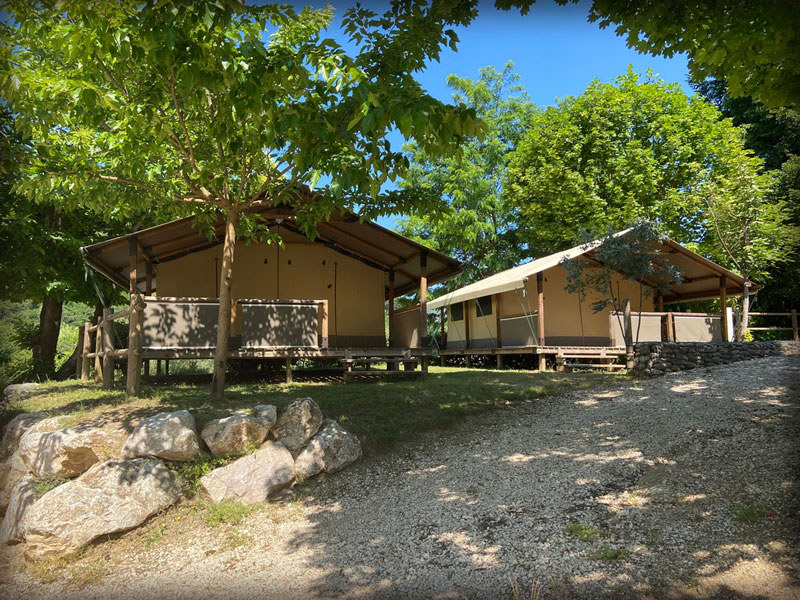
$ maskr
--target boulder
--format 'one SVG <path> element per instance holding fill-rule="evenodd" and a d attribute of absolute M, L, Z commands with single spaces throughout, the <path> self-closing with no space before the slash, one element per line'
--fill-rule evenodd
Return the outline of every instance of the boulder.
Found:
<path fill-rule="evenodd" d="M 362 450 L 356 437 L 344 429 L 335 420 L 325 420 L 322 429 L 300 453 L 295 460 L 296 475 L 298 479 L 306 479 L 321 472 L 334 473 L 353 463 L 362 456 Z"/>
<path fill-rule="evenodd" d="M 214 455 L 236 454 L 244 452 L 252 445 L 258 446 L 265 440 L 276 419 L 276 410 L 274 406 L 259 405 L 255 407 L 252 415 L 247 412 L 238 412 L 228 417 L 211 421 L 205 425 L 201 433 L 202 438 Z"/>
<path fill-rule="evenodd" d="M 46 418 L 47 413 L 43 412 L 35 413 L 22 413 L 13 418 L 6 426 L 2 440 L 0 443 L 0 456 L 5 456 L 11 454 L 17 447 L 22 436 L 30 427 Z M 57 430 L 57 426 L 52 428 Z"/>
<path fill-rule="evenodd" d="M 194 417 L 186 409 L 181 411 L 160 413 L 142 420 L 136 427 L 126 441 L 122 450 L 122 458 L 132 458 L 149 456 L 174 461 L 191 461 L 197 458 L 201 451 Z"/>
<path fill-rule="evenodd" d="M 276 440 L 281 442 L 293 453 L 299 451 L 319 430 L 323 421 L 322 413 L 318 405 L 310 398 L 301 398 L 292 402 L 278 419 L 272 431 Z"/>
<path fill-rule="evenodd" d="M 264 501 L 270 495 L 291 484 L 295 476 L 294 460 L 288 450 L 282 443 L 269 441 L 257 452 L 243 457 L 202 477 L 200 481 L 202 487 L 215 503 L 228 499 L 234 499 L 246 504 L 252 504 Z"/>
<path fill-rule="evenodd" d="M 88 470 L 91 466 L 109 456 L 114 442 L 113 436 L 103 430 L 94 428 L 80 428 L 41 432 L 34 426 L 25 433 L 20 440 L 18 452 L 29 471 L 38 477 L 74 477 Z"/>
<path fill-rule="evenodd" d="M 17 482 L 23 477 L 29 473 L 29 469 L 20 456 L 19 452 L 16 452 L 0 463 L 0 514 L 4 513 L 10 502 L 13 489 Z"/>
<path fill-rule="evenodd" d="M 98 537 L 123 531 L 136 527 L 152 515 L 175 502 L 180 494 L 175 476 L 160 460 L 141 458 L 132 460 L 111 460 L 95 465 L 81 476 L 50 491 L 33 503 L 27 511 L 21 525 L 22 534 L 26 542 L 25 558 L 35 559 L 54 554 L 75 552 Z"/>
<path fill-rule="evenodd" d="M 18 542 L 23 540 L 20 529 L 25 514 L 36 498 L 36 492 L 37 482 L 35 477 L 31 475 L 26 475 L 17 481 L 12 490 L 9 503 L 0 530 L 0 544 L 6 544 L 10 542 Z"/>
<path fill-rule="evenodd" d="M 34 392 L 39 387 L 39 383 L 23 383 L 19 384 L 15 384 L 9 385 L 4 388 L 4 396 L 6 402 L 10 402 L 16 398 L 26 396 Z"/>

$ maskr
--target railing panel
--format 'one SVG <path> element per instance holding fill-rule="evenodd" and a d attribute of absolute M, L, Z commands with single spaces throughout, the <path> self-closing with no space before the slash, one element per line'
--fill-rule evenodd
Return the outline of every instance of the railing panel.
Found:
<path fill-rule="evenodd" d="M 419 334 L 420 316 L 419 307 L 417 307 L 396 312 L 392 318 L 392 347 L 407 348 L 416 348 L 420 347 L 420 338 Z"/>
<path fill-rule="evenodd" d="M 721 316 L 704 314 L 678 313 L 673 314 L 675 333 L 675 341 L 680 342 L 717 342 L 722 341 Z"/>
<path fill-rule="evenodd" d="M 147 348 L 211 348 L 216 346 L 219 304 L 215 301 L 209 300 L 203 302 L 174 300 L 164 301 L 148 297 L 143 313 L 143 346 Z"/>
<path fill-rule="evenodd" d="M 242 348 L 319 348 L 319 306 L 318 302 L 300 303 L 252 303 L 242 302 Z"/>
<path fill-rule="evenodd" d="M 658 342 L 662 341 L 662 315 L 653 313 L 642 313 L 641 318 L 638 312 L 631 311 L 632 337 L 634 343 L 639 342 Z M 625 342 L 623 330 L 620 325 L 620 321 L 624 321 L 621 313 L 613 311 L 609 313 L 609 324 L 611 344 L 615 346 L 624 346 Z M 641 319 L 641 326 L 638 325 Z M 637 329 L 639 334 L 637 339 Z"/>

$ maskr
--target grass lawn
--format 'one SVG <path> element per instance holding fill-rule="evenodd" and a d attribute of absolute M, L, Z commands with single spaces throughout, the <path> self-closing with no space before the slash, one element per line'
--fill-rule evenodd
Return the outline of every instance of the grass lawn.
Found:
<path fill-rule="evenodd" d="M 187 409 L 193 412 L 200 428 L 209 420 L 227 415 L 233 410 L 252 407 L 257 404 L 275 404 L 279 410 L 297 397 L 311 397 L 319 404 L 325 417 L 335 419 L 359 437 L 366 455 L 384 451 L 397 441 L 407 439 L 423 431 L 446 428 L 469 416 L 509 404 L 533 400 L 565 390 L 587 389 L 620 379 L 618 374 L 598 373 L 564 373 L 503 370 L 499 371 L 431 366 L 427 378 L 345 384 L 341 382 L 279 384 L 255 383 L 234 384 L 228 387 L 224 402 L 212 402 L 209 397 L 210 386 L 206 384 L 149 385 L 144 381 L 142 398 L 125 398 L 123 382 L 117 381 L 117 391 L 103 391 L 98 384 L 69 381 L 41 385 L 41 391 L 7 405 L 0 415 L 0 427 L 21 412 L 49 411 L 55 416 L 62 416 L 64 427 L 85 423 L 99 426 L 118 425 L 131 430 L 141 418 L 163 411 Z"/>

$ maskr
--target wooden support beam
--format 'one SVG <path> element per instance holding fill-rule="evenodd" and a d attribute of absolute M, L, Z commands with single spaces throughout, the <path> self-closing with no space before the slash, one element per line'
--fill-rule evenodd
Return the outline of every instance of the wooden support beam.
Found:
<path fill-rule="evenodd" d="M 103 383 L 103 375 L 101 351 L 102 347 L 102 334 L 103 324 L 102 317 L 98 315 L 95 331 L 95 359 L 94 363 L 95 369 L 94 381 L 97 383 Z"/>
<path fill-rule="evenodd" d="M 538 344 L 542 347 L 546 345 L 545 332 L 545 320 L 544 299 L 543 280 L 544 282 L 543 272 L 538 272 L 537 277 L 538 314 L 537 318 L 538 328 L 538 338 L 539 336 Z"/>
<path fill-rule="evenodd" d="M 664 300 L 662 292 L 658 292 L 656 296 L 656 311 L 659 312 L 664 312 Z"/>
<path fill-rule="evenodd" d="M 447 343 L 446 337 L 445 324 L 446 314 L 447 308 L 443 306 L 440 309 L 440 366 L 444 366 L 445 360 L 443 355 L 441 355 L 441 350 L 446 349 Z"/>
<path fill-rule="evenodd" d="M 82 381 L 89 381 L 90 361 L 87 355 L 90 349 L 90 336 L 89 331 L 90 323 L 86 322 L 79 330 L 79 358 L 76 376 Z"/>
<path fill-rule="evenodd" d="M 666 316 L 666 338 L 668 342 L 674 342 L 675 340 L 674 316 L 672 312 L 668 312 Z"/>
<path fill-rule="evenodd" d="M 395 295 L 395 271 L 389 271 L 389 294 L 388 303 L 389 325 L 389 346 L 393 348 L 394 338 L 394 317 L 395 311 L 394 307 Z"/>
<path fill-rule="evenodd" d="M 428 347 L 427 322 L 427 254 L 423 253 L 420 257 L 420 316 L 418 342 L 420 348 Z"/>
<path fill-rule="evenodd" d="M 291 384 L 293 379 L 292 368 L 292 357 L 286 357 L 285 361 L 286 365 L 285 384 Z"/>
<path fill-rule="evenodd" d="M 793 341 L 800 341 L 800 337 L 798 329 L 798 320 L 797 313 L 796 309 L 791 309 L 791 320 L 793 332 Z"/>
<path fill-rule="evenodd" d="M 501 349 L 503 344 L 502 340 L 501 319 L 502 318 L 501 309 L 501 298 L 500 294 L 495 294 L 494 297 L 495 308 L 496 322 L 496 329 L 497 347 Z M 500 366 L 501 360 L 498 361 L 498 366 Z"/>
<path fill-rule="evenodd" d="M 727 277 L 723 275 L 719 277 L 719 287 L 721 310 L 721 325 L 722 341 L 727 342 L 730 338 L 730 333 L 728 328 L 727 311 Z"/>
<path fill-rule="evenodd" d="M 465 332 L 465 348 L 469 349 L 471 345 L 470 340 L 470 315 L 469 308 L 470 300 L 464 300 L 463 303 L 463 313 Z M 470 366 L 470 361 L 468 361 L 468 366 Z"/>
<path fill-rule="evenodd" d="M 114 349 L 113 332 L 113 322 L 108 319 L 112 312 L 112 308 L 103 308 L 103 325 L 102 329 L 103 349 L 103 389 L 108 390 L 113 389 L 114 377 L 114 358 L 112 353 Z"/>
<path fill-rule="evenodd" d="M 138 245 L 135 238 L 129 238 L 129 257 L 130 261 L 129 284 L 130 304 L 127 372 L 126 393 L 130 396 L 138 396 L 141 388 L 141 359 L 138 351 L 141 345 L 141 313 L 138 306 L 137 271 L 138 255 Z"/>
<path fill-rule="evenodd" d="M 146 270 L 145 283 L 146 288 L 145 289 L 146 296 L 148 297 L 152 295 L 152 291 L 153 265 L 152 261 L 148 259 L 145 265 Z M 144 376 L 149 378 L 150 372 L 150 360 L 146 359 L 144 361 Z"/>
<path fill-rule="evenodd" d="M 328 299 L 323 299 L 320 303 L 319 308 L 320 330 L 320 348 L 327 349 L 329 346 L 329 303 Z"/>

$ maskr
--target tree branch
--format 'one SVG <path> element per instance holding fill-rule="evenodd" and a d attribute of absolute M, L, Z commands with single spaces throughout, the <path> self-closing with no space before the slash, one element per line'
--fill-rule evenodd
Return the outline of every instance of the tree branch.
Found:
<path fill-rule="evenodd" d="M 179 106 L 178 100 L 175 88 L 175 78 L 174 69 L 170 66 L 170 89 L 175 109 L 185 136 L 188 152 L 188 157 L 194 169 L 199 173 L 199 169 L 196 163 L 194 152 L 189 133 L 181 110 Z"/>

